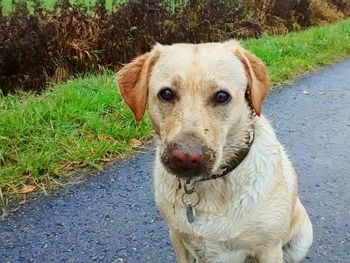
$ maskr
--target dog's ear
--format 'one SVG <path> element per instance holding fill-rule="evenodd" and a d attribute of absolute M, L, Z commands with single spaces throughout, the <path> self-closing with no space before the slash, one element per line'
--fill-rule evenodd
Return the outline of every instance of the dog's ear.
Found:
<path fill-rule="evenodd" d="M 241 47 L 238 42 L 233 40 L 226 42 L 242 62 L 247 75 L 248 82 L 247 91 L 247 98 L 251 106 L 257 115 L 260 116 L 263 101 L 267 94 L 269 83 L 267 71 L 265 64 L 257 57 L 253 54 Z"/>
<path fill-rule="evenodd" d="M 159 51 L 155 49 L 151 51 L 136 58 L 131 62 L 125 65 L 117 74 L 117 82 L 122 96 L 127 104 L 133 112 L 135 118 L 137 122 L 141 120 L 145 112 L 147 102 L 148 94 L 148 90 L 149 80 L 151 72 L 153 66 L 156 62 L 159 57 Z"/>

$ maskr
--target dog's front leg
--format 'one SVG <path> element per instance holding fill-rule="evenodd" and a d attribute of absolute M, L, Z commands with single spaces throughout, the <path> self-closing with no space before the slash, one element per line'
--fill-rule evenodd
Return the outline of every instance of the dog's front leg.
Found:
<path fill-rule="evenodd" d="M 172 244 L 176 254 L 178 263 L 195 263 L 195 259 L 193 258 L 191 254 L 185 247 L 182 240 L 180 235 L 176 230 L 170 229 L 169 228 L 169 233 Z"/>
<path fill-rule="evenodd" d="M 283 263 L 283 257 L 282 242 L 281 242 L 277 244 L 276 245 L 267 247 L 263 249 L 257 254 L 257 258 L 259 263 Z"/>

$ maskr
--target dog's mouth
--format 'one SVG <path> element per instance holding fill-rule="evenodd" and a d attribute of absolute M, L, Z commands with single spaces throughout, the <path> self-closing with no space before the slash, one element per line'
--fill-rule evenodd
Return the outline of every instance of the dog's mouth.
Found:
<path fill-rule="evenodd" d="M 205 178 L 209 176 L 210 176 L 210 172 L 208 172 L 208 168 L 204 167 L 196 168 L 191 168 L 181 167 L 181 165 L 179 165 L 169 160 L 169 158 L 163 157 L 162 159 L 162 163 L 165 168 L 170 174 L 174 175 L 180 179 L 187 180 L 187 179 L 200 178 Z"/>
<path fill-rule="evenodd" d="M 254 135 L 250 133 L 249 139 L 243 147 L 238 150 L 226 160 L 213 172 L 213 170 L 216 159 L 215 151 L 207 147 L 202 144 L 194 143 L 185 144 L 173 143 L 166 146 L 161 156 L 161 161 L 166 170 L 170 173 L 181 179 L 188 180 L 188 179 L 205 180 L 218 178 L 229 173 L 238 167 L 248 154 L 253 143 Z"/>

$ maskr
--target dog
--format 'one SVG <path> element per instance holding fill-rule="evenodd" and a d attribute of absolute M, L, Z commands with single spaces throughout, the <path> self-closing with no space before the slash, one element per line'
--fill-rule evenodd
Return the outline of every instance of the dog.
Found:
<path fill-rule="evenodd" d="M 267 94 L 269 83 L 266 67 L 260 59 L 245 49 L 235 39 L 220 43 L 155 45 L 151 51 L 138 57 L 121 69 L 117 74 L 118 85 L 123 98 L 134 114 L 136 121 L 140 121 L 148 107 L 148 116 L 154 128 L 157 139 L 157 147 L 154 170 L 154 181 L 155 199 L 161 214 L 167 223 L 172 244 L 179 262 L 257 262 L 264 263 L 299 262 L 306 256 L 313 240 L 313 230 L 309 217 L 298 196 L 297 189 L 297 175 L 285 151 L 268 120 L 261 114 L 263 101 Z"/>

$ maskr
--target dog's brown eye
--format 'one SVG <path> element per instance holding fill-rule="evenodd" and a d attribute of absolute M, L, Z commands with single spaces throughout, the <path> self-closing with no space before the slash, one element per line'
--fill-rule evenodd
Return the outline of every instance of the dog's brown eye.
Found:
<path fill-rule="evenodd" d="M 169 88 L 165 88 L 163 89 L 158 93 L 158 97 L 166 101 L 170 101 L 174 99 L 175 96 L 173 90 L 172 90 Z"/>
<path fill-rule="evenodd" d="M 231 97 L 227 92 L 223 91 L 220 91 L 218 92 L 214 95 L 213 100 L 214 104 L 225 104 L 230 101 Z"/>

